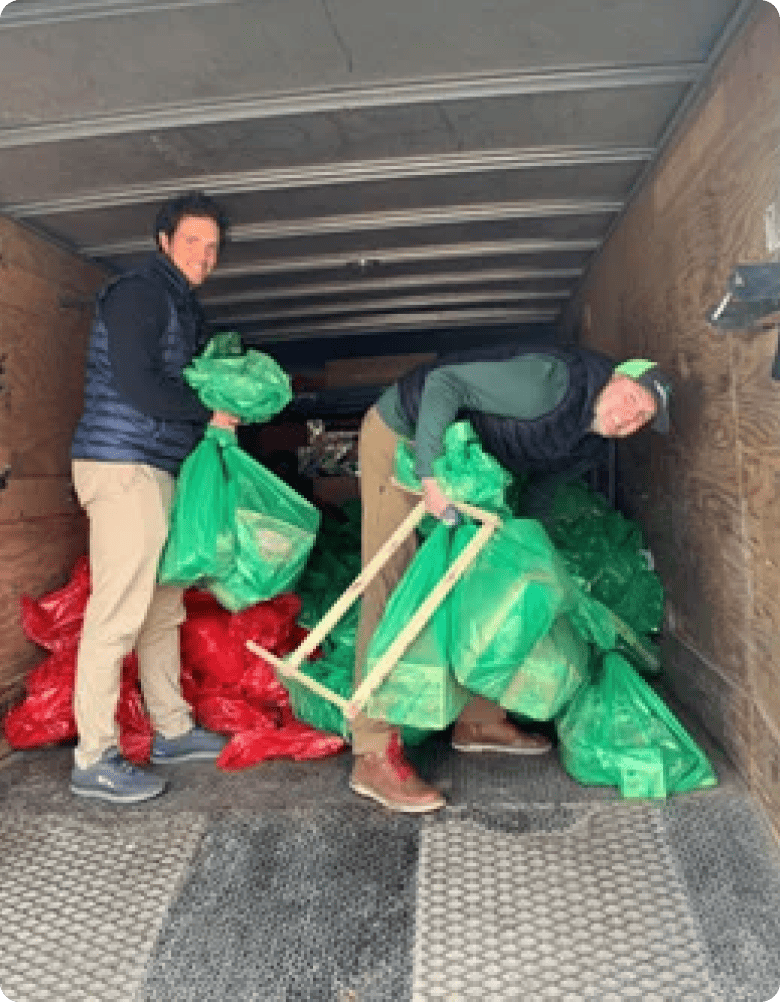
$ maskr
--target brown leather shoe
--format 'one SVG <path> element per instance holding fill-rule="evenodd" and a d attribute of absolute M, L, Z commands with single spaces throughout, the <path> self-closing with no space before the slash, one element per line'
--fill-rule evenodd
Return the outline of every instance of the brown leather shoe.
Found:
<path fill-rule="evenodd" d="M 546 736 L 529 734 L 521 730 L 508 720 L 483 723 L 474 723 L 456 722 L 451 739 L 452 747 L 461 752 L 498 752 L 517 755 L 529 755 L 544 754 L 551 749 L 552 743 Z"/>
<path fill-rule="evenodd" d="M 422 813 L 437 810 L 445 806 L 446 801 L 439 791 L 423 782 L 405 758 L 398 735 L 394 733 L 385 754 L 366 754 L 357 756 L 350 781 L 350 788 L 359 794 L 373 799 L 392 811 L 407 813 Z"/>

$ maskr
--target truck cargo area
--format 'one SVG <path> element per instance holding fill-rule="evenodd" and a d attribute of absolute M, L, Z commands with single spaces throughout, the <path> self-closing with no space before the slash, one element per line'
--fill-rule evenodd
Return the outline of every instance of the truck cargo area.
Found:
<path fill-rule="evenodd" d="M 397 377 L 446 351 L 513 342 L 583 345 L 617 358 L 651 358 L 674 378 L 671 434 L 640 433 L 618 444 L 590 483 L 641 530 L 666 596 L 654 686 L 710 757 L 719 785 L 665 799 L 624 799 L 616 788 L 577 784 L 554 752 L 534 759 L 457 754 L 443 732 L 408 750 L 421 775 L 446 792 L 447 809 L 425 817 L 391 814 L 349 791 L 350 753 L 310 762 L 271 761 L 230 773 L 199 763 L 170 769 L 170 791 L 150 804 L 118 808 L 77 801 L 68 790 L 73 743 L 15 751 L 0 735 L 0 995 L 12 1002 L 175 1002 L 188 999 L 361 1002 L 627 999 L 766 1002 L 780 990 L 780 377 L 777 360 L 780 286 L 736 315 L 734 269 L 754 263 L 780 269 L 780 15 L 768 0 L 482 0 L 261 0 L 15 0 L 0 17 L 0 720 L 23 699 L 25 678 L 43 655 L 20 627 L 20 602 L 61 588 L 88 547 L 88 523 L 72 488 L 69 448 L 82 405 L 84 363 L 96 291 L 152 251 L 155 210 L 168 196 L 199 189 L 221 201 L 231 219 L 230 240 L 200 294 L 210 325 L 271 356 L 290 375 L 294 399 L 276 419 L 239 430 L 243 448 L 328 513 L 359 496 L 355 443 L 361 416 Z"/>

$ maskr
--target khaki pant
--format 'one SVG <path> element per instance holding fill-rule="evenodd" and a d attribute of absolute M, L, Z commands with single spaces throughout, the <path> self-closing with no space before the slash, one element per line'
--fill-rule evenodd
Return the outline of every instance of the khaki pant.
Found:
<path fill-rule="evenodd" d="M 419 497 L 391 485 L 398 436 L 384 423 L 376 408 L 371 407 L 361 425 L 358 448 L 362 513 L 361 554 L 363 567 L 368 563 L 419 501 Z M 382 617 L 386 602 L 416 553 L 416 538 L 413 532 L 384 566 L 363 594 L 356 643 L 355 684 L 361 680 L 366 656 L 371 637 Z M 361 713 L 352 724 L 353 754 L 380 753 L 384 751 L 394 730 L 386 721 L 372 719 Z M 498 705 L 475 695 L 458 718 L 469 723 L 485 723 L 505 719 L 505 711 Z"/>
<path fill-rule="evenodd" d="M 182 588 L 156 585 L 157 564 L 166 539 L 174 485 L 173 476 L 144 464 L 73 460 L 73 478 L 77 495 L 90 520 L 89 548 L 91 589 L 78 650 L 74 708 L 79 739 L 75 754 L 76 764 L 83 769 L 96 762 L 107 748 L 118 745 L 118 729 L 115 718 L 119 698 L 122 660 L 134 647 L 137 651 L 141 688 L 155 730 L 170 738 L 183 734 L 193 726 L 189 708 L 181 693 L 179 627 L 185 617 Z"/>

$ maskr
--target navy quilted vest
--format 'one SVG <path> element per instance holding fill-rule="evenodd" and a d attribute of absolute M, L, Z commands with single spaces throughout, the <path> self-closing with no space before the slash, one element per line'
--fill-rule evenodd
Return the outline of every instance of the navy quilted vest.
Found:
<path fill-rule="evenodd" d="M 156 419 L 139 411 L 119 393 L 114 380 L 109 356 L 107 331 L 102 316 L 102 303 L 108 291 L 115 286 L 113 282 L 98 294 L 86 365 L 83 413 L 76 429 L 71 450 L 71 458 L 116 462 L 143 463 L 176 475 L 183 459 L 202 437 L 204 425 L 188 421 Z M 183 370 L 200 347 L 203 328 L 203 315 L 200 305 L 184 279 L 161 255 L 154 255 L 139 271 L 126 274 L 140 275 L 160 285 L 167 295 L 170 308 L 168 324 L 163 337 L 162 355 L 164 371 L 168 376 L 179 379 Z"/>

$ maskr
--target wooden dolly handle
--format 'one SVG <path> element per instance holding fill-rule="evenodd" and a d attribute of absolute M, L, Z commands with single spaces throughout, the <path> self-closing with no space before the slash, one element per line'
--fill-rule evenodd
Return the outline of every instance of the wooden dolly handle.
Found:
<path fill-rule="evenodd" d="M 251 640 L 246 641 L 247 648 L 270 663 L 283 675 L 294 679 L 340 708 L 348 720 L 354 720 L 374 691 L 393 669 L 404 652 L 409 647 L 447 595 L 501 523 L 500 517 L 465 504 L 455 503 L 455 508 L 483 523 L 475 536 L 439 582 L 353 694 L 348 701 L 299 670 L 302 663 L 316 648 L 344 615 L 426 514 L 425 503 L 421 500 L 298 647 L 283 659 L 264 649 Z"/>

